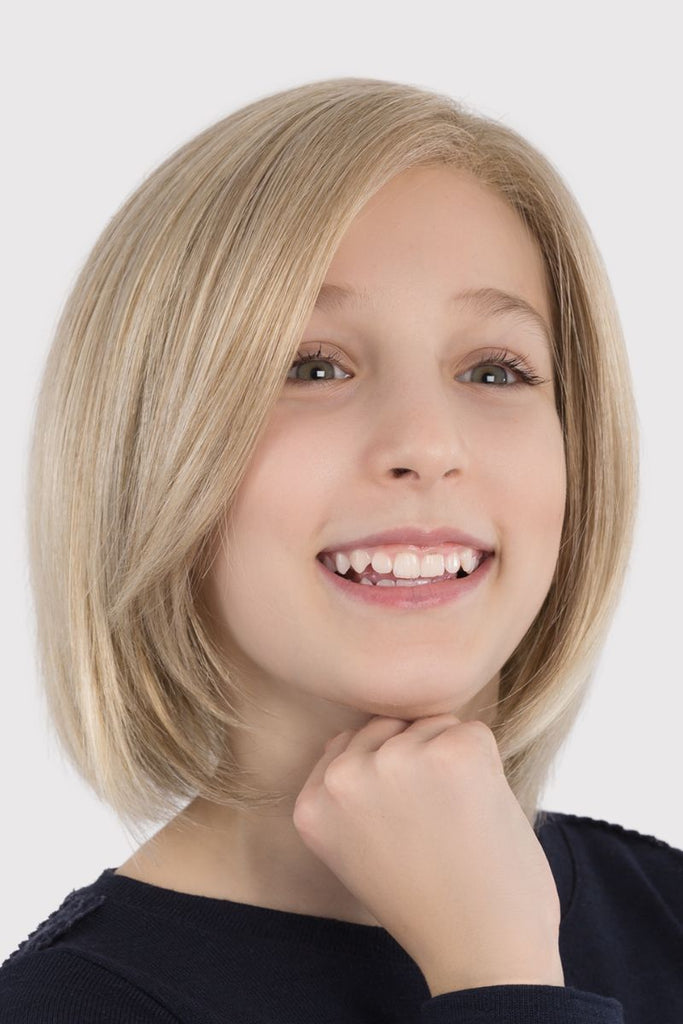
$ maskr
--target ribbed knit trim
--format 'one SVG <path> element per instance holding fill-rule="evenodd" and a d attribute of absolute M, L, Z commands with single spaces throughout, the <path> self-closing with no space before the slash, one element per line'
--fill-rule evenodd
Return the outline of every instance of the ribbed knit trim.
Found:
<path fill-rule="evenodd" d="M 390 934 L 382 927 L 293 912 L 181 892 L 154 885 L 114 873 L 116 869 L 109 866 L 89 888 L 120 904 L 125 903 L 139 911 L 166 919 L 171 915 L 182 919 L 185 926 L 191 926 L 215 936 L 222 932 L 290 944 L 299 942 L 349 955 L 365 956 L 369 952 L 380 952 L 391 960 L 405 961 L 409 956 Z"/>
<path fill-rule="evenodd" d="M 238 934 L 288 943 L 297 942 L 314 945 L 351 956 L 378 952 L 393 961 L 405 961 L 411 958 L 388 932 L 382 927 L 260 906 L 229 900 L 186 893 L 115 874 L 116 868 L 108 866 L 92 884 L 78 892 L 102 894 L 116 902 L 128 904 L 137 910 L 166 919 L 171 914 L 182 919 L 185 924 L 213 934 Z M 545 819 L 542 827 L 552 826 L 554 812 L 544 812 Z M 561 869 L 566 872 L 566 863 Z"/>
<path fill-rule="evenodd" d="M 536 1024 L 541 1021 L 553 1024 L 624 1024 L 623 1007 L 618 1000 L 568 987 L 533 985 L 500 985 L 441 994 L 423 1004 L 421 1012 L 421 1024 L 452 1024 L 455 1020 L 479 1021 L 483 1024 Z"/>

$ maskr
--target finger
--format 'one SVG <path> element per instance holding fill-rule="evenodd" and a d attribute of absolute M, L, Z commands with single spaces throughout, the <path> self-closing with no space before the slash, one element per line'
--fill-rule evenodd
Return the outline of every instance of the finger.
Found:
<path fill-rule="evenodd" d="M 461 720 L 451 713 L 444 713 L 439 715 L 427 716 L 414 720 L 405 731 L 406 738 L 418 742 L 427 742 L 447 730 L 462 724 Z"/>
<path fill-rule="evenodd" d="M 346 747 L 349 741 L 354 734 L 353 730 L 347 730 L 328 740 L 326 744 L 322 755 L 307 778 L 306 782 L 301 792 L 322 783 L 325 771 L 327 767 Z"/>
<path fill-rule="evenodd" d="M 459 748 L 472 753 L 477 752 L 484 752 L 488 758 L 492 758 L 501 771 L 504 771 L 499 749 L 495 735 L 488 725 L 480 720 L 472 719 L 461 722 L 448 715 L 451 720 L 442 722 L 439 728 L 434 728 L 430 736 L 425 729 L 424 743 L 429 743 L 443 736 L 441 742 L 445 742 L 448 733 L 448 742 L 453 741 Z"/>
<path fill-rule="evenodd" d="M 409 724 L 409 720 L 383 716 L 375 716 L 353 735 L 345 749 L 360 752 L 372 752 L 378 750 L 388 739 L 405 731 Z"/>
<path fill-rule="evenodd" d="M 324 752 L 326 752 L 334 745 L 336 750 L 338 748 L 343 749 L 342 740 L 346 744 L 350 740 L 354 733 L 354 730 L 349 729 L 330 737 L 326 742 L 324 746 Z"/>

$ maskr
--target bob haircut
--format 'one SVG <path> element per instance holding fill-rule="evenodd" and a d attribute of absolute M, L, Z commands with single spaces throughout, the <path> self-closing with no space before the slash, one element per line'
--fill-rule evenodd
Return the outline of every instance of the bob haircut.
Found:
<path fill-rule="evenodd" d="M 547 774 L 583 703 L 625 574 L 635 518 L 638 446 L 630 374 L 619 320 L 605 267 L 579 206 L 553 165 L 516 131 L 461 107 L 454 99 L 407 84 L 350 77 L 312 82 L 258 99 L 206 129 L 173 153 L 130 195 L 102 232 L 66 300 L 41 378 L 29 455 L 27 505 L 30 580 L 36 617 L 39 672 L 57 739 L 77 772 L 130 830 L 171 817 L 196 796 L 241 808 L 271 805 L 283 794 L 260 792 L 233 754 L 235 730 L 246 729 L 237 662 L 218 642 L 201 591 L 217 543 L 230 544 L 229 512 L 245 470 L 282 386 L 333 255 L 349 225 L 370 197 L 396 174 L 419 165 L 447 165 L 470 173 L 505 199 L 531 231 L 544 259 L 553 309 L 555 398 L 566 447 L 567 498 L 560 550 L 552 585 L 534 621 L 502 669 L 494 732 L 509 783 L 531 824 L 542 819 L 538 806 Z"/>

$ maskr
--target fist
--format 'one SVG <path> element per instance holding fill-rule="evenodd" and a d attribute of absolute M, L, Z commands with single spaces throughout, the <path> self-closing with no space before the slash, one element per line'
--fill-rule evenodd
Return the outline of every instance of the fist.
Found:
<path fill-rule="evenodd" d="M 297 797 L 292 820 L 303 842 L 319 857 L 419 965 L 433 996 L 447 991 L 499 984 L 538 984 L 565 985 L 558 947 L 561 904 L 547 858 L 508 783 L 492 731 L 481 721 L 462 722 L 450 713 L 412 721 L 376 716 L 357 732 L 343 732 L 330 741 Z"/>

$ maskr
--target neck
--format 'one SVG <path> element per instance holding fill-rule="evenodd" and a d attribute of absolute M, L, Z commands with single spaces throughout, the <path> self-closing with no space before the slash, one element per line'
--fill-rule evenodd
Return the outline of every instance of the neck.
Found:
<path fill-rule="evenodd" d="M 248 771 L 251 784 L 260 791 L 283 793 L 277 805 L 256 809 L 238 809 L 197 797 L 143 846 L 118 872 L 158 885 L 198 895 L 370 925 L 379 924 L 319 858 L 303 843 L 292 822 L 293 805 L 310 772 L 322 755 L 326 740 L 347 729 L 358 730 L 374 715 L 322 701 L 301 702 L 301 706 L 282 708 L 270 699 L 261 703 L 269 708 L 267 714 L 253 713 L 249 731 L 238 734 L 232 749 L 238 763 Z M 497 676 L 469 703 L 454 712 L 463 720 L 477 718 L 491 724 L 498 688 Z"/>

